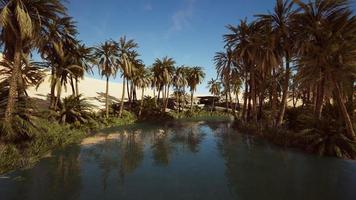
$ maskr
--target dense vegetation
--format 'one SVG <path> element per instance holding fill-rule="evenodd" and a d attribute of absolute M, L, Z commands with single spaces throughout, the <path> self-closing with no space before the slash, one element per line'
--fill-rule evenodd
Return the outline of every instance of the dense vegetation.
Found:
<path fill-rule="evenodd" d="M 55 147 L 77 141 L 90 131 L 103 127 L 132 123 L 138 119 L 144 119 L 153 114 L 166 117 L 165 113 L 171 88 L 175 90 L 174 96 L 180 99 L 180 110 L 187 107 L 186 88 L 190 90 L 192 99 L 197 86 L 205 76 L 201 67 L 175 66 L 175 62 L 172 58 L 166 57 L 156 60 L 151 67 L 146 67 L 140 58 L 138 51 L 138 45 L 135 41 L 124 36 L 117 41 L 108 40 L 93 47 L 88 47 L 81 41 L 77 40 L 78 32 L 75 21 L 68 14 L 63 2 L 59 0 L 5 0 L 0 2 L 0 37 L 2 52 L 0 75 L 0 142 L 1 168 L 8 168 L 26 165 L 17 154 L 29 158 L 42 156 L 46 152 Z M 86 73 L 93 73 L 96 67 L 99 71 L 100 75 L 106 79 L 105 109 L 99 111 L 94 109 L 80 93 L 79 83 Z M 42 83 L 46 76 L 50 76 L 51 85 L 48 89 L 48 108 L 39 107 L 35 100 L 28 96 L 26 90 L 30 87 L 35 87 Z M 122 95 L 119 102 L 110 102 L 108 97 L 109 79 L 119 74 L 123 81 Z M 155 94 L 153 99 L 144 96 L 147 88 L 154 90 Z M 71 96 L 62 97 L 63 92 L 68 86 L 72 92 Z M 41 59 L 36 61 L 32 59 L 33 54 L 39 55 Z M 189 109 L 194 109 L 192 100 Z M 129 101 L 125 104 L 125 93 Z M 142 93 L 137 94 L 139 88 Z"/>
<path fill-rule="evenodd" d="M 298 147 L 314 153 L 356 159 L 355 109 L 356 39 L 356 19 L 347 0 L 317 0 L 304 3 L 300 1 L 277 0 L 273 12 L 257 15 L 253 21 L 242 20 L 238 25 L 227 25 L 229 31 L 224 37 L 224 51 L 216 53 L 215 60 L 218 79 L 209 81 L 209 90 L 213 96 L 210 112 L 200 110 L 194 106 L 194 93 L 205 76 L 202 68 L 198 66 L 176 66 L 174 59 L 169 57 L 157 58 L 151 66 L 146 66 L 140 58 L 139 47 L 136 42 L 123 36 L 117 40 L 108 40 L 90 48 L 77 38 L 78 34 L 75 21 L 67 14 L 66 6 L 59 0 L 2 0 L 0 4 L 0 42 L 3 53 L 0 63 L 0 156 L 1 168 L 8 169 L 19 166 L 25 166 L 27 162 L 22 161 L 20 155 L 33 158 L 39 157 L 55 147 L 78 141 L 89 132 L 103 127 L 127 124 L 139 120 L 162 119 L 166 120 L 187 117 L 191 119 L 209 116 L 230 116 L 214 111 L 215 105 L 224 103 L 227 111 L 235 115 L 238 127 L 252 129 L 274 142 L 282 145 Z M 93 73 L 97 68 L 101 77 L 106 78 L 105 109 L 95 110 L 80 93 L 79 83 L 86 73 Z M 51 85 L 48 89 L 48 108 L 39 107 L 27 93 L 28 87 L 35 87 L 42 83 L 46 76 L 50 76 Z M 117 76 L 122 77 L 122 92 L 118 102 L 109 101 L 109 78 Z M 71 88 L 72 96 L 62 97 L 63 89 Z M 144 96 L 148 88 L 154 91 L 153 97 Z M 32 60 L 33 54 L 38 54 L 42 60 Z M 167 113 L 167 107 L 177 110 Z M 175 99 L 174 106 L 170 105 L 170 99 Z M 221 96 L 225 98 L 224 102 L 218 101 Z M 243 97 L 241 104 L 239 97 L 241 93 Z"/>
<path fill-rule="evenodd" d="M 263 133 L 265 137 L 277 143 L 289 146 L 296 146 L 306 150 L 321 154 L 356 159 L 355 109 L 356 41 L 356 18 L 351 9 L 349 1 L 345 0 L 329 0 L 301 1 L 277 0 L 274 10 L 265 14 L 259 14 L 251 21 L 243 20 L 237 25 L 227 25 L 228 33 L 224 35 L 225 46 L 223 52 L 218 52 L 214 58 L 219 79 L 210 81 L 211 94 L 217 95 L 223 85 L 222 94 L 226 95 L 227 102 L 232 102 L 232 94 L 239 95 L 239 89 L 244 88 L 242 93 L 243 99 L 242 106 L 239 106 L 238 123 L 239 127 L 252 128 L 258 132 Z M 234 106 L 227 103 L 227 108 Z"/>

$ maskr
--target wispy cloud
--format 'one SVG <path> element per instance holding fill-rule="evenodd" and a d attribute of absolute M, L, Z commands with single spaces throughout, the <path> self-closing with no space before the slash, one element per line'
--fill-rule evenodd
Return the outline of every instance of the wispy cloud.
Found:
<path fill-rule="evenodd" d="M 152 11 L 153 9 L 153 7 L 151 3 L 149 2 L 145 4 L 144 3 L 143 9 L 146 11 Z"/>
<path fill-rule="evenodd" d="M 196 1 L 197 0 L 185 0 L 185 4 L 183 8 L 176 11 L 172 16 L 172 25 L 170 29 L 170 31 L 179 31 L 181 30 L 188 25 L 189 25 L 189 21 L 190 21 L 193 15 L 194 6 Z"/>

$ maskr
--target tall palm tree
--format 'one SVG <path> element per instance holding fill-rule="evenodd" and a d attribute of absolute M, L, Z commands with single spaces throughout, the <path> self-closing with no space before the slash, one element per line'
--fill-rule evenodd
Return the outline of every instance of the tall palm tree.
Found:
<path fill-rule="evenodd" d="M 211 113 L 215 108 L 215 97 L 219 97 L 218 96 L 220 93 L 221 87 L 221 83 L 216 80 L 212 79 L 208 82 L 209 93 L 210 92 L 213 96 L 213 103 L 212 101 Z"/>
<path fill-rule="evenodd" d="M 135 70 L 135 66 L 136 58 L 138 55 L 136 51 L 135 50 L 138 46 L 138 45 L 133 39 L 127 40 L 126 36 L 122 36 L 124 37 L 120 37 L 118 44 L 118 51 L 120 63 L 120 69 L 122 73 L 123 83 L 123 87 L 121 99 L 121 104 L 119 114 L 120 118 L 122 116 L 124 105 L 125 90 L 126 86 L 126 81 L 127 83 L 128 93 L 129 95 L 130 94 L 129 87 L 129 80 L 133 75 L 133 71 Z M 131 99 L 130 95 L 127 96 Z"/>
<path fill-rule="evenodd" d="M 93 73 L 92 68 L 92 64 L 95 63 L 95 60 L 93 56 L 93 52 L 94 48 L 90 47 L 86 47 L 85 44 L 82 44 L 78 43 L 73 54 L 74 62 L 83 70 L 78 71 L 78 72 L 75 76 L 75 82 L 76 94 L 77 96 L 80 94 L 78 85 L 79 79 L 83 79 L 84 77 L 84 72 L 91 73 Z"/>
<path fill-rule="evenodd" d="M 277 41 L 275 48 L 280 55 L 280 57 L 284 57 L 284 61 L 280 65 L 281 67 L 285 66 L 285 74 L 283 86 L 283 93 L 279 112 L 276 125 L 278 126 L 282 125 L 285 111 L 287 104 L 290 75 L 291 74 L 290 67 L 291 60 L 293 56 L 293 49 L 294 43 L 293 34 L 291 23 L 293 17 L 296 12 L 293 9 L 293 1 L 287 0 L 277 0 L 275 5 L 274 12 L 266 15 L 258 15 L 260 20 L 272 26 L 273 33 L 272 37 Z"/>
<path fill-rule="evenodd" d="M 175 62 L 173 58 L 165 57 L 162 59 L 157 58 L 154 63 L 153 66 L 154 77 L 155 77 L 157 84 L 156 82 L 158 89 L 158 98 L 159 98 L 161 90 L 163 92 L 162 95 L 163 99 L 162 103 L 162 111 L 165 112 L 167 107 L 169 95 L 169 90 L 174 72 L 174 68 Z"/>
<path fill-rule="evenodd" d="M 74 22 L 72 18 L 67 16 L 63 17 L 60 17 L 50 22 L 48 28 L 41 35 L 41 39 L 39 42 L 40 46 L 39 50 L 42 58 L 48 62 L 48 66 L 51 70 L 51 77 L 50 100 L 50 109 L 56 109 L 58 100 L 60 99 L 60 93 L 62 85 L 67 83 L 67 79 L 75 73 L 85 73 L 79 68 L 72 70 L 68 69 L 68 66 L 74 64 L 74 57 L 76 57 L 74 53 L 76 48 L 79 43 L 75 38 L 77 34 L 77 30 Z M 57 98 L 56 95 L 56 88 L 57 90 Z M 72 86 L 72 91 L 74 88 Z"/>
<path fill-rule="evenodd" d="M 179 109 L 178 109 L 180 113 L 181 109 L 182 98 L 183 96 L 183 102 L 185 102 L 184 94 L 185 95 L 184 89 L 187 84 L 187 80 L 185 74 L 185 66 L 180 66 L 175 69 L 175 72 L 172 81 L 175 88 L 176 93 L 178 97 Z M 184 105 L 183 106 L 184 108 Z"/>
<path fill-rule="evenodd" d="M 316 85 L 317 90 L 316 95 L 315 113 L 318 120 L 321 116 L 321 111 L 325 96 L 334 94 L 336 102 L 346 126 L 347 135 L 351 140 L 356 140 L 356 136 L 351 119 L 347 111 L 344 101 L 344 95 L 343 86 L 345 81 L 355 77 L 356 73 L 355 67 L 356 53 L 356 19 L 349 7 L 349 3 L 347 0 L 333 1 L 322 0 L 313 2 L 305 3 L 297 1 L 298 5 L 302 8 L 302 12 L 295 16 L 295 26 L 298 28 L 303 27 L 304 31 L 298 32 L 299 43 L 297 43 L 298 50 L 298 69 L 297 78 L 301 85 L 305 86 Z"/>
<path fill-rule="evenodd" d="M 190 110 L 192 113 L 193 109 L 193 101 L 194 93 L 196 90 L 198 84 L 202 83 L 203 80 L 205 76 L 205 73 L 204 73 L 202 68 L 197 66 L 190 69 L 187 75 L 187 79 L 188 85 L 190 87 L 191 97 L 191 101 Z"/>
<path fill-rule="evenodd" d="M 251 114 L 254 121 L 257 121 L 256 107 L 257 103 L 256 96 L 256 83 L 257 65 L 255 62 L 258 57 L 258 53 L 256 45 L 254 41 L 255 37 L 258 27 L 255 22 L 249 23 L 245 20 L 240 22 L 239 26 L 234 26 L 230 25 L 227 27 L 231 33 L 224 35 L 225 41 L 229 47 L 233 49 L 235 59 L 234 61 L 239 68 L 240 74 L 244 74 L 245 86 L 245 92 L 244 105 L 242 115 L 243 120 L 249 119 Z"/>
<path fill-rule="evenodd" d="M 231 88 L 232 74 L 236 67 L 233 62 L 234 56 L 233 52 L 229 46 L 230 45 L 227 45 L 226 52 L 217 52 L 215 55 L 214 60 L 216 68 L 218 75 L 222 81 L 226 91 L 226 110 L 228 110 L 229 106 L 229 105 L 232 101 L 231 92 Z"/>
<path fill-rule="evenodd" d="M 235 105 L 233 111 L 234 114 L 236 114 L 236 110 L 238 105 L 239 105 L 240 101 L 239 103 L 239 96 L 240 90 L 242 83 L 242 81 L 240 77 L 241 76 L 239 72 L 238 71 L 234 71 L 232 74 L 232 80 L 231 85 L 232 85 L 231 87 L 232 91 L 235 96 Z"/>
<path fill-rule="evenodd" d="M 99 69 L 99 73 L 100 73 L 102 77 L 106 76 L 106 102 L 105 100 L 106 115 L 107 119 L 109 116 L 109 104 L 108 100 L 109 86 L 109 79 L 111 76 L 115 77 L 117 73 L 119 66 L 118 67 L 119 60 L 118 47 L 117 45 L 114 41 L 110 40 L 103 43 L 101 44 L 95 48 L 94 57 L 97 59 L 96 63 Z"/>
<path fill-rule="evenodd" d="M 140 88 L 141 90 L 141 103 L 138 115 L 140 117 L 142 113 L 144 101 L 144 95 L 145 89 L 151 85 L 152 75 L 150 71 L 143 66 L 139 68 L 138 68 L 137 72 L 136 72 L 134 77 L 133 80 L 134 85 Z"/>
<path fill-rule="evenodd" d="M 9 85 L 9 90 L 8 101 L 5 113 L 5 122 L 11 122 L 17 95 L 18 83 L 21 67 L 21 59 L 30 53 L 30 50 L 38 46 L 38 41 L 41 34 L 48 26 L 51 21 L 56 19 L 59 15 L 64 15 L 66 10 L 62 3 L 58 0 L 50 0 L 46 1 L 42 0 L 2 0 L 0 3 L 0 16 L 1 34 L 0 36 L 4 46 L 4 54 L 5 58 L 13 62 L 13 67 L 12 76 Z"/>

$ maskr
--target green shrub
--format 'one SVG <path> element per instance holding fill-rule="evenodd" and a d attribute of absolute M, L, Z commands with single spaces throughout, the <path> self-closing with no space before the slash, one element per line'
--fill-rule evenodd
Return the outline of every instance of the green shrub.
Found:
<path fill-rule="evenodd" d="M 1 174 L 12 169 L 26 167 L 31 165 L 35 163 L 42 157 L 48 153 L 52 150 L 59 147 L 63 147 L 67 145 L 79 142 L 86 136 L 85 130 L 75 129 L 68 125 L 59 124 L 56 122 L 50 122 L 44 119 L 37 119 L 35 122 L 39 128 L 37 134 L 33 136 L 30 140 L 26 140 L 18 143 L 4 143 L 0 145 L 0 174 Z"/>
<path fill-rule="evenodd" d="M 87 102 L 87 100 L 80 95 L 78 96 L 71 95 L 63 99 L 61 104 L 60 105 L 59 115 L 58 120 L 62 123 L 68 123 L 73 124 L 76 126 L 87 123 L 91 118 L 90 114 L 93 106 Z"/>

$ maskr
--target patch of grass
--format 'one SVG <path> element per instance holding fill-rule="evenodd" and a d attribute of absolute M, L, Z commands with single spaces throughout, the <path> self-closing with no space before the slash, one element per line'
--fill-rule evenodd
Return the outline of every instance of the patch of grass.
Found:
<path fill-rule="evenodd" d="M 36 163 L 39 159 L 43 157 L 54 149 L 66 146 L 70 144 L 76 143 L 81 141 L 87 134 L 85 130 L 79 129 L 74 129 L 67 125 L 63 125 L 56 123 L 52 123 L 43 119 L 41 119 L 36 122 L 41 125 L 40 127 L 43 131 L 34 136 L 31 140 L 19 143 L 4 143 L 0 144 L 0 175 L 14 169 L 22 168 L 31 166 Z"/>
<path fill-rule="evenodd" d="M 191 111 L 179 112 L 172 112 L 168 114 L 173 117 L 175 119 L 181 120 L 198 121 L 220 120 L 231 120 L 231 119 L 233 116 L 232 115 L 225 112 L 218 112 L 216 111 L 212 112 L 204 110 L 196 110 L 192 112 Z"/>

